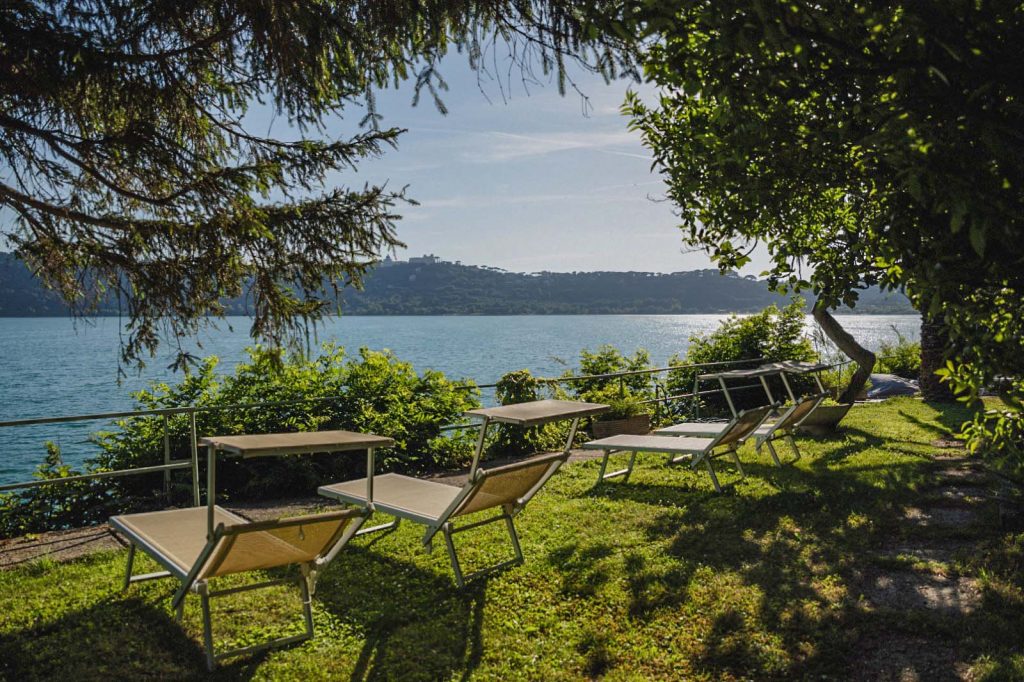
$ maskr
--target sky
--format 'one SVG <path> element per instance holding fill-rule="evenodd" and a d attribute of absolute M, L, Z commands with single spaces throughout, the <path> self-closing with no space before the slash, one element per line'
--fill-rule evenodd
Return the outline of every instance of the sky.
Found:
<path fill-rule="evenodd" d="M 394 254 L 400 259 L 431 253 L 445 260 L 498 267 L 515 272 L 630 271 L 671 272 L 715 267 L 704 253 L 685 249 L 671 203 L 665 199 L 665 186 L 652 167 L 651 155 L 619 109 L 630 87 L 650 101 L 656 94 L 651 86 L 624 79 L 608 84 L 599 76 L 571 68 L 570 75 L 587 102 L 574 90 L 560 96 L 554 78 L 525 86 L 516 71 L 504 74 L 501 83 L 470 70 L 466 56 L 454 52 L 442 61 L 439 70 L 450 88 L 441 95 L 449 113 L 441 114 L 427 95 L 414 108 L 412 83 L 376 93 L 382 127 L 407 128 L 394 150 L 388 148 L 381 159 L 364 160 L 355 174 L 333 174 L 327 178 L 326 187 L 387 183 L 392 189 L 407 187 L 407 196 L 420 203 L 399 208 L 398 237 L 408 245 Z M 245 117 L 252 132 L 291 140 L 301 136 L 283 117 L 275 117 L 264 107 Z M 324 136 L 342 140 L 363 131 L 357 124 L 366 112 L 350 108 L 343 117 L 327 120 Z M 761 248 L 741 274 L 759 274 L 768 263 Z M 10 221 L 14 216 L 4 210 L 0 218 Z M 9 250 L 10 245 L 0 240 L 0 249 Z"/>
<path fill-rule="evenodd" d="M 713 267 L 706 254 L 685 252 L 671 203 L 664 200 L 665 186 L 653 168 L 650 154 L 619 109 L 630 86 L 649 98 L 653 88 L 627 80 L 607 84 L 598 76 L 574 71 L 573 80 L 590 101 L 587 107 L 575 91 L 561 96 L 554 81 L 526 86 L 478 79 L 461 54 L 447 57 L 440 67 L 450 91 L 441 94 L 449 114 L 441 114 L 427 95 L 414 108 L 411 84 L 377 94 L 377 110 L 384 118 L 380 125 L 407 128 L 396 150 L 388 150 L 383 158 L 362 163 L 357 176 L 334 176 L 329 181 L 359 186 L 364 182 L 388 182 L 393 189 L 408 186 L 408 195 L 420 205 L 403 207 L 397 234 L 408 246 L 396 254 L 401 259 L 431 253 L 450 261 L 493 266 L 516 272 L 623 270 L 667 272 Z M 326 134 L 343 138 L 356 131 L 361 112 L 353 110 L 343 120 L 329 121 Z M 760 257 L 744 274 L 757 274 L 764 266 Z"/>

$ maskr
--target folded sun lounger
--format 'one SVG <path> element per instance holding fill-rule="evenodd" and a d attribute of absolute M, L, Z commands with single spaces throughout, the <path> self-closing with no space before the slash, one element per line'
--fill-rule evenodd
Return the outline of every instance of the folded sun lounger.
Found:
<path fill-rule="evenodd" d="M 795 461 L 800 459 L 800 452 L 792 436 L 796 428 L 812 413 L 828 394 L 822 393 L 803 397 L 787 408 L 772 423 L 763 423 L 743 439 L 754 438 L 756 448 L 759 452 L 763 444 L 767 446 L 775 464 L 781 466 L 781 462 L 772 442 L 785 437 L 796 454 Z M 729 422 L 685 422 L 658 429 L 654 433 L 658 435 L 707 438 L 716 436 L 727 426 Z"/>
<path fill-rule="evenodd" d="M 759 427 L 776 406 L 767 405 L 741 412 L 713 437 L 672 437 L 664 435 L 620 435 L 588 442 L 583 445 L 584 449 L 604 451 L 597 483 L 622 475 L 626 482 L 632 472 L 637 452 L 655 452 L 668 454 L 670 463 L 690 462 L 691 469 L 704 464 L 717 493 L 722 491 L 712 463 L 713 459 L 723 456 L 730 456 L 736 464 L 741 476 L 745 476 L 736 448 Z M 630 452 L 630 458 L 626 468 L 610 473 L 605 473 L 610 455 L 617 452 Z"/>
<path fill-rule="evenodd" d="M 395 527 L 403 519 L 428 526 L 422 542 L 429 550 L 432 546 L 432 539 L 439 531 L 443 535 L 457 584 L 461 588 L 467 579 L 524 561 L 513 519 L 567 459 L 567 451 L 534 457 L 520 462 L 489 469 L 477 468 L 462 488 L 393 473 L 374 476 L 373 509 L 395 516 L 394 522 L 365 530 L 369 532 Z M 467 576 L 463 575 L 452 538 L 454 534 L 504 519 L 516 558 Z M 366 504 L 366 484 L 361 479 L 319 487 L 319 494 L 347 503 Z M 458 527 L 453 522 L 455 518 L 491 509 L 501 509 L 497 515 Z"/>

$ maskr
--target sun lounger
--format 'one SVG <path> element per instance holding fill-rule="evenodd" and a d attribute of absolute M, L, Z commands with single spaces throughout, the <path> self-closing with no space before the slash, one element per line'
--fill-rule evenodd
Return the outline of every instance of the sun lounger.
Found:
<path fill-rule="evenodd" d="M 513 519 L 567 459 L 567 451 L 535 457 L 511 464 L 489 469 L 477 468 L 462 488 L 393 473 L 374 477 L 373 509 L 395 516 L 395 522 L 366 530 L 372 531 L 395 527 L 403 519 L 428 526 L 422 542 L 429 550 L 432 546 L 432 539 L 439 531 L 443 535 L 457 584 L 461 588 L 467 579 L 524 561 Z M 468 575 L 463 575 L 452 537 L 456 533 L 466 531 L 503 519 L 510 538 L 516 558 Z M 319 494 L 347 503 L 366 504 L 365 484 L 361 479 L 319 487 Z M 499 508 L 499 514 L 457 528 L 453 522 L 457 517 Z"/>
<path fill-rule="evenodd" d="M 737 451 L 738 446 L 760 426 L 775 407 L 774 404 L 739 412 L 736 418 L 729 422 L 713 437 L 671 437 L 663 435 L 620 435 L 588 442 L 583 445 L 584 449 L 604 451 L 598 477 L 598 483 L 621 475 L 628 482 L 638 452 L 655 452 L 668 454 L 670 463 L 689 462 L 692 469 L 701 464 L 705 466 L 716 491 L 722 492 L 712 461 L 720 456 L 730 456 L 736 464 L 741 476 L 745 476 Z M 610 455 L 617 452 L 630 452 L 630 458 L 626 468 L 610 473 L 605 473 Z"/>
<path fill-rule="evenodd" d="M 796 454 L 795 462 L 801 457 L 792 435 L 796 427 L 813 412 L 827 395 L 823 393 L 803 397 L 787 408 L 772 423 L 763 423 L 743 439 L 754 438 L 756 448 L 759 452 L 762 446 L 766 444 L 775 463 L 781 466 L 781 462 L 772 444 L 774 440 L 785 438 L 790 444 Z M 654 430 L 655 435 L 686 437 L 711 438 L 717 435 L 727 426 L 728 422 L 710 422 L 686 422 Z"/>
<path fill-rule="evenodd" d="M 775 422 L 771 424 L 767 430 L 762 431 L 763 427 L 754 432 L 755 446 L 759 453 L 762 446 L 766 445 L 776 465 L 781 466 L 781 462 L 773 445 L 773 441 L 783 438 L 787 441 L 795 454 L 794 462 L 800 459 L 801 454 L 793 437 L 795 430 L 821 403 L 828 396 L 827 392 L 821 394 L 806 396 L 785 410 Z"/>
<path fill-rule="evenodd" d="M 213 537 L 206 541 L 207 507 L 170 510 L 111 517 L 110 523 L 130 541 L 124 586 L 143 580 L 172 577 L 182 582 L 171 603 L 179 620 L 188 591 L 198 591 L 202 605 L 207 665 L 212 670 L 217 659 L 302 641 L 314 635 L 310 601 L 315 585 L 315 575 L 327 565 L 354 534 L 369 514 L 365 509 L 349 509 L 335 512 L 261 522 L 250 522 L 218 506 L 214 508 L 216 525 Z M 301 593 L 305 628 L 303 634 L 280 638 L 258 645 L 214 653 L 209 599 L 232 593 L 274 586 L 298 581 Z M 209 590 L 208 583 L 211 579 L 237 573 L 286 567 L 299 566 L 298 578 L 270 580 L 221 590 Z M 163 572 L 132 576 L 132 569 L 136 548 L 141 549 L 167 570 Z"/>
<path fill-rule="evenodd" d="M 311 601 L 317 574 L 325 568 L 373 512 L 370 504 L 343 510 L 253 523 L 215 504 L 216 452 L 220 450 L 244 457 L 354 450 L 366 450 L 370 477 L 366 484 L 367 497 L 372 495 L 373 450 L 394 444 L 391 438 L 340 431 L 203 438 L 200 442 L 208 448 L 206 506 L 113 516 L 109 521 L 130 543 L 123 588 L 135 582 L 170 577 L 182 582 L 171 603 L 180 621 L 188 592 L 198 592 L 202 604 L 204 639 L 208 668 L 212 671 L 218 659 L 302 641 L 313 636 Z M 213 597 L 290 583 L 299 582 L 305 626 L 304 633 L 218 653 L 214 650 L 210 606 Z M 210 579 L 234 574 L 290 567 L 297 566 L 300 575 L 211 591 Z M 136 549 L 140 549 L 166 570 L 142 575 L 132 575 Z"/>

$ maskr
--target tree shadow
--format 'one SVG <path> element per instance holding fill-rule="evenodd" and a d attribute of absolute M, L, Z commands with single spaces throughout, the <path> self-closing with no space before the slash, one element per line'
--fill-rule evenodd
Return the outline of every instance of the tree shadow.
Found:
<path fill-rule="evenodd" d="M 351 680 L 418 679 L 429 680 L 459 678 L 467 679 L 480 664 L 484 652 L 482 634 L 486 598 L 490 575 L 470 580 L 463 589 L 457 588 L 449 575 L 440 575 L 425 571 L 411 564 L 359 547 L 349 546 L 333 568 L 322 576 L 317 592 L 317 601 L 321 607 L 354 626 L 365 640 L 350 676 Z"/>
<path fill-rule="evenodd" d="M 584 546 L 578 543 L 572 543 L 553 550 L 548 554 L 547 562 L 561 580 L 560 592 L 565 596 L 579 598 L 587 598 L 595 596 L 601 588 L 611 580 L 613 576 L 608 565 L 596 565 L 602 560 L 613 555 L 615 551 L 614 545 L 606 543 Z"/>
<path fill-rule="evenodd" d="M 205 652 L 169 615 L 167 611 L 138 596 L 123 597 L 111 595 L 85 608 L 65 614 L 55 620 L 0 636 L 0 677 L 13 680 L 57 680 L 69 670 L 75 671 L 75 679 L 109 679 L 112 674 L 136 678 L 245 680 L 251 678 L 262 659 L 259 655 L 231 660 L 219 666 L 213 675 L 206 672 Z"/>
<path fill-rule="evenodd" d="M 942 426 L 927 422 L 911 414 L 905 410 L 899 410 L 899 416 L 918 427 L 935 434 L 937 438 L 945 438 L 959 432 L 964 423 L 971 418 L 970 410 L 960 405 L 935 404 L 937 413 L 936 418 Z"/>
<path fill-rule="evenodd" d="M 644 525 L 647 540 L 667 544 L 663 558 L 654 562 L 638 553 L 626 556 L 623 564 L 629 595 L 628 615 L 639 623 L 655 619 L 664 613 L 697 611 L 702 622 L 701 648 L 694 656 L 699 670 L 713 678 L 727 676 L 766 678 L 824 671 L 840 675 L 856 649 L 857 637 L 848 633 L 852 623 L 871 622 L 872 617 L 859 612 L 855 602 L 859 560 L 891 527 L 900 504 L 913 494 L 913 485 L 928 476 L 924 462 L 911 460 L 831 470 L 744 462 L 749 477 L 761 478 L 777 490 L 757 495 L 720 495 L 667 484 L 625 483 L 595 487 L 587 494 L 665 506 L 665 511 Z M 780 670 L 763 638 L 765 630 L 795 666 Z M 858 472 L 872 472 L 872 477 L 859 477 Z M 847 521 L 852 517 L 860 517 L 855 525 Z"/>

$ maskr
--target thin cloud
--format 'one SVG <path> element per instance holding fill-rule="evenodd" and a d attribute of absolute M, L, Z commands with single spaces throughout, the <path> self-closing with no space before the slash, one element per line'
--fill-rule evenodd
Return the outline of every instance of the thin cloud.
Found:
<path fill-rule="evenodd" d="M 496 139 L 495 143 L 487 147 L 475 151 L 474 158 L 481 161 L 498 162 L 545 155 L 558 152 L 584 150 L 632 156 L 646 159 L 650 157 L 613 148 L 620 147 L 635 148 L 638 143 L 637 135 L 628 131 L 600 132 L 555 132 L 526 135 L 493 131 L 484 134 Z"/>

